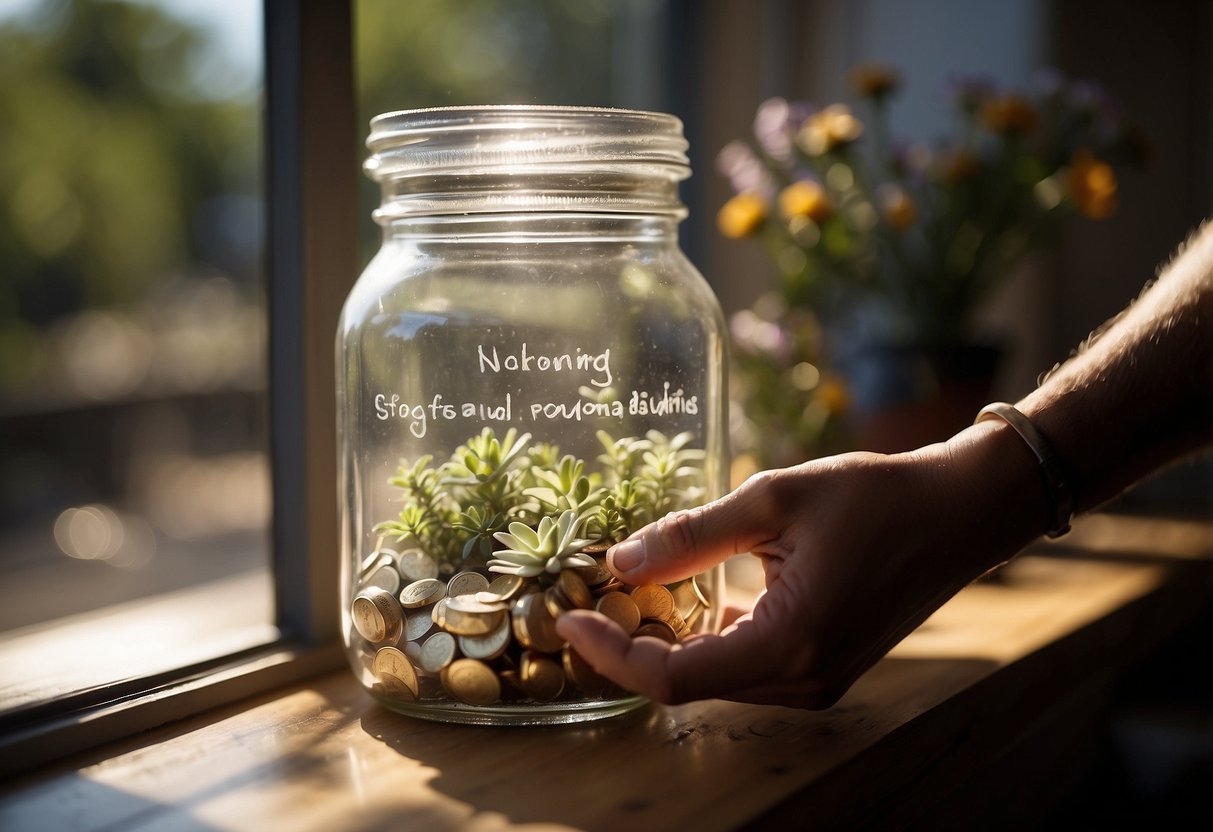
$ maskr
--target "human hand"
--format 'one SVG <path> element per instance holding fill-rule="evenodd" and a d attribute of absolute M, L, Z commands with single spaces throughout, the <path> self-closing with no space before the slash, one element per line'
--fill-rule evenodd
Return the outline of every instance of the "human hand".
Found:
<path fill-rule="evenodd" d="M 1031 461 L 1001 427 L 984 422 L 948 442 L 901 455 L 850 454 L 756 475 L 730 494 L 710 504 L 670 515 L 638 531 L 608 552 L 609 568 L 628 584 L 669 583 L 699 573 L 737 553 L 750 552 L 764 561 L 766 589 L 752 609 L 716 635 L 700 635 L 673 646 L 653 637 L 630 638 L 618 626 L 593 611 L 573 611 L 559 618 L 556 630 L 599 672 L 626 688 L 668 704 L 709 697 L 812 708 L 830 707 L 866 670 L 960 588 L 1019 549 L 1040 532 L 1041 506 L 1022 495 L 1037 475 Z"/>

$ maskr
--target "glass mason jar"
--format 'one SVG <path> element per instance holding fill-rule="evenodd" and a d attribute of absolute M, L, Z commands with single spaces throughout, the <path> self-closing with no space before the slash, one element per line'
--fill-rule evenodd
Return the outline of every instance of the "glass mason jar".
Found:
<path fill-rule="evenodd" d="M 722 313 L 711 290 L 677 246 L 677 223 L 687 215 L 676 188 L 690 173 L 680 121 L 670 115 L 598 108 L 499 106 L 394 112 L 372 119 L 366 172 L 382 186 L 382 203 L 373 216 L 383 229 L 382 247 L 356 283 L 342 310 L 337 343 L 343 630 L 351 668 L 381 704 L 406 714 L 445 721 L 493 724 L 545 724 L 589 720 L 626 712 L 644 701 L 609 684 L 554 633 L 555 616 L 570 608 L 597 608 L 631 633 L 675 640 L 718 626 L 721 569 L 665 587 L 623 585 L 604 568 L 605 549 L 651 520 L 720 495 L 726 485 L 726 343 Z"/>

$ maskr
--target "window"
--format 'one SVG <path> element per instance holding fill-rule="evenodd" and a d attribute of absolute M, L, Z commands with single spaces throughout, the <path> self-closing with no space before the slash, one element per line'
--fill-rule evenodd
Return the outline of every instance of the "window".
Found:
<path fill-rule="evenodd" d="M 448 103 L 526 101 L 662 106 L 639 98 L 663 69 L 646 40 L 665 5 L 535 0 L 510 4 L 440 0 L 423 4 L 266 1 L 264 47 L 258 46 L 262 12 L 254 0 L 63 0 L 53 3 L 18 0 L 0 5 L 0 103 L 7 125 L 0 141 L 0 413 L 0 760 L 23 767 L 338 664 L 331 333 L 346 291 L 374 242 L 369 183 L 358 203 L 359 138 L 374 111 Z M 363 82 L 360 98 L 352 95 L 354 43 Z"/>

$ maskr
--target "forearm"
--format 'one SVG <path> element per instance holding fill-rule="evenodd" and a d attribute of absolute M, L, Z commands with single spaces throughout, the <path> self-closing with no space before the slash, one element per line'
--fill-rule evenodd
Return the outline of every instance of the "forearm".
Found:
<path fill-rule="evenodd" d="M 1119 493 L 1156 468 L 1213 440 L 1213 225 L 1203 227 L 1164 271 L 1159 280 L 1101 334 L 1050 376 L 1046 382 L 1018 403 L 1018 407 L 1052 444 L 1073 487 L 1076 511 L 1089 510 Z"/>

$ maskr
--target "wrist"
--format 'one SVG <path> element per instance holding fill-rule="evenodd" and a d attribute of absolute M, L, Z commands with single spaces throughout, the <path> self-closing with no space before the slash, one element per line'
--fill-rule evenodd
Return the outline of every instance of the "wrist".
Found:
<path fill-rule="evenodd" d="M 974 565 L 980 573 L 1001 563 L 1053 527 L 1056 512 L 1036 457 L 1013 427 L 1002 420 L 986 420 L 960 431 L 943 446 L 956 484 L 957 506 L 954 516 L 965 530 L 966 538 L 972 541 Z"/>

